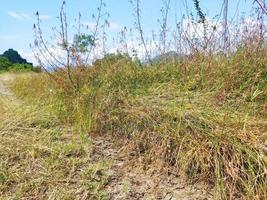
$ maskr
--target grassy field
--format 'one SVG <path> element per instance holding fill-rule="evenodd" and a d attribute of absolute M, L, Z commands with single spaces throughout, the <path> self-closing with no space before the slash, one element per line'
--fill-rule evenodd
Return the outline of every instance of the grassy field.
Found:
<path fill-rule="evenodd" d="M 245 51 L 239 51 L 227 59 L 222 56 L 209 57 L 200 55 L 177 62 L 168 62 L 151 66 L 141 66 L 125 57 L 115 56 L 100 61 L 90 68 L 73 70 L 72 74 L 79 83 L 79 94 L 75 93 L 63 72 L 53 72 L 53 79 L 45 74 L 30 74 L 26 76 L 19 76 L 8 84 L 12 92 L 26 103 L 27 107 L 18 105 L 7 110 L 5 106 L 6 100 L 2 100 L 2 116 L 0 129 L 1 141 L 0 154 L 1 158 L 0 189 L 4 198 L 13 197 L 19 199 L 21 194 L 38 197 L 50 193 L 51 198 L 70 199 L 74 193 L 80 191 L 81 195 L 96 194 L 96 198 L 103 198 L 105 181 L 109 175 L 104 174 L 100 182 L 87 186 L 97 167 L 108 169 L 110 161 L 94 164 L 88 161 L 91 149 L 89 135 L 94 136 L 111 137 L 116 141 L 127 140 L 127 154 L 135 161 L 141 160 L 144 169 L 152 168 L 157 169 L 156 163 L 161 163 L 173 173 L 193 184 L 204 183 L 214 192 L 213 197 L 219 199 L 263 199 L 267 198 L 267 90 L 267 64 L 266 49 L 256 51 L 248 58 Z M 71 184 L 81 183 L 81 188 L 69 189 Z"/>

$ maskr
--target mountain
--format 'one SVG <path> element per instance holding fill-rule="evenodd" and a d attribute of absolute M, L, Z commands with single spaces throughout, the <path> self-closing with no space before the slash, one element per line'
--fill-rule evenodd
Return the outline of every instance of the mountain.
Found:
<path fill-rule="evenodd" d="M 9 49 L 6 51 L 1 55 L 0 56 L 7 58 L 11 63 L 16 64 L 28 64 L 32 65 L 32 63 L 27 62 L 27 60 L 21 57 L 19 53 L 15 50 L 13 49 Z"/>

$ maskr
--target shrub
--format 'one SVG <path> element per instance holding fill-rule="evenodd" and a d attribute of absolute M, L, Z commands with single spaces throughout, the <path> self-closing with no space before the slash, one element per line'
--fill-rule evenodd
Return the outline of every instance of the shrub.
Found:
<path fill-rule="evenodd" d="M 4 71 L 8 70 L 8 67 L 9 69 L 12 65 L 12 64 L 6 57 L 0 56 L 0 71 Z"/>

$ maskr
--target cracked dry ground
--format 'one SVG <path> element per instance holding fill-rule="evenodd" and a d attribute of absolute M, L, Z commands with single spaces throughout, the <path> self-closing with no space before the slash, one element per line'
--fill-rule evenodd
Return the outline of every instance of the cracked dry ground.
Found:
<path fill-rule="evenodd" d="M 4 186 L 0 188 L 0 199 L 10 199 L 11 195 L 16 195 L 21 199 L 70 199 L 102 199 L 101 197 L 92 196 L 83 186 L 85 182 L 91 181 L 95 183 L 102 182 L 103 174 L 107 174 L 104 183 L 102 183 L 101 189 L 106 194 L 103 199 L 120 200 L 148 200 L 152 199 L 173 200 L 179 200 L 212 199 L 212 196 L 205 187 L 200 184 L 190 185 L 168 170 L 164 169 L 160 170 L 157 165 L 157 169 L 152 166 L 144 168 L 143 162 L 141 158 L 137 159 L 136 156 L 127 154 L 128 144 L 123 144 L 105 136 L 95 136 L 91 138 L 87 138 L 90 142 L 91 146 L 84 149 L 89 149 L 83 157 L 70 151 L 62 150 L 58 150 L 58 141 L 53 145 L 46 143 L 47 138 L 45 133 L 42 137 L 39 130 L 32 129 L 33 133 L 26 134 L 18 132 L 14 132 L 14 138 L 9 139 L 10 135 L 0 134 L 1 144 L 8 145 L 4 148 L 14 148 L 9 155 L 5 149 L 0 151 L 1 166 L 6 164 L 10 158 L 15 171 L 6 168 L 6 172 L 0 169 L 0 181 Z M 23 106 L 23 103 L 5 86 L 4 82 L 12 79 L 12 76 L 0 76 L 0 95 L 3 103 L 9 104 L 9 106 Z M 43 167 L 43 159 L 48 159 L 50 154 L 52 155 L 52 149 L 54 153 L 56 149 L 59 153 L 60 157 L 62 163 L 52 163 L 53 166 L 47 166 L 49 170 L 52 167 L 61 167 L 60 171 L 53 170 L 48 174 L 45 175 L 48 169 Z M 37 150 L 43 153 L 47 158 L 38 158 L 38 154 L 26 161 L 26 165 L 19 160 L 23 150 L 32 145 L 35 152 Z M 94 173 L 89 176 L 91 180 L 85 180 L 87 176 L 81 176 L 82 170 L 88 168 L 89 164 L 92 167 L 101 165 L 104 160 L 109 162 L 108 167 L 100 167 L 95 169 Z M 63 150 L 67 145 L 68 149 L 74 145 L 69 141 L 72 136 L 66 134 L 58 137 Z M 4 173 L 17 173 L 18 170 L 22 173 L 15 176 L 18 176 L 5 185 L 5 178 Z M 82 163 L 76 165 L 78 169 L 74 170 L 75 166 L 68 167 L 68 162 L 74 158 Z M 26 171 L 27 166 L 34 163 L 39 169 L 34 168 L 30 171 Z M 19 139 L 21 144 L 25 143 L 25 146 L 11 147 L 11 145 L 17 145 L 15 138 Z M 70 173 L 74 177 L 80 177 L 77 181 L 69 181 L 68 177 Z M 55 188 L 49 188 L 50 186 L 45 185 L 46 181 L 50 184 L 56 183 Z M 33 185 L 37 188 L 32 188 L 27 185 Z M 18 157 L 15 161 L 11 159 L 13 157 Z M 24 186 L 28 189 L 25 192 Z M 25 193 L 18 193 L 22 190 Z M 25 150 L 25 156 L 28 156 Z M 65 190 L 60 189 L 62 186 Z M 14 139 L 15 143 L 11 143 Z M 63 194 L 68 192 L 71 194 Z M 8 191 L 1 191 L 1 189 Z"/>

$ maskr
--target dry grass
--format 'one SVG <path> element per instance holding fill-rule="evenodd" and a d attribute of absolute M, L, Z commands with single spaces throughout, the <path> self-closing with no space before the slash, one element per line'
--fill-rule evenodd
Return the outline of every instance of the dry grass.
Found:
<path fill-rule="evenodd" d="M 267 156 L 266 142 L 267 138 L 266 110 L 267 92 L 267 71 L 266 49 L 255 52 L 250 58 L 245 60 L 246 51 L 239 51 L 228 59 L 220 56 L 211 57 L 199 56 L 177 63 L 167 63 L 150 67 L 141 67 L 127 59 L 104 59 L 92 67 L 84 70 L 81 78 L 81 93 L 77 96 L 67 87 L 61 87 L 43 75 L 17 79 L 12 85 L 12 90 L 19 96 L 30 102 L 39 102 L 38 106 L 48 106 L 56 119 L 67 124 L 74 124 L 78 133 L 93 132 L 97 134 L 111 134 L 115 138 L 128 139 L 131 147 L 128 151 L 144 158 L 147 164 L 151 165 L 159 159 L 181 176 L 185 177 L 193 183 L 200 181 L 215 188 L 215 197 L 221 199 L 262 199 L 267 198 Z"/>
<path fill-rule="evenodd" d="M 13 102 L 6 96 L 1 95 L 0 102 L 0 195 L 0 199 L 99 199 L 107 199 L 108 197 L 104 191 L 104 187 L 107 183 L 109 179 L 109 175 L 107 172 L 112 162 L 103 157 L 96 162 L 92 162 L 91 154 L 92 150 L 92 145 L 90 139 L 84 135 L 77 134 L 77 131 L 60 122 L 55 114 L 51 112 L 51 105 L 41 106 L 35 102 L 28 103 L 20 101 L 17 103 Z M 23 79 L 31 77 L 32 75 L 17 76 Z"/>

